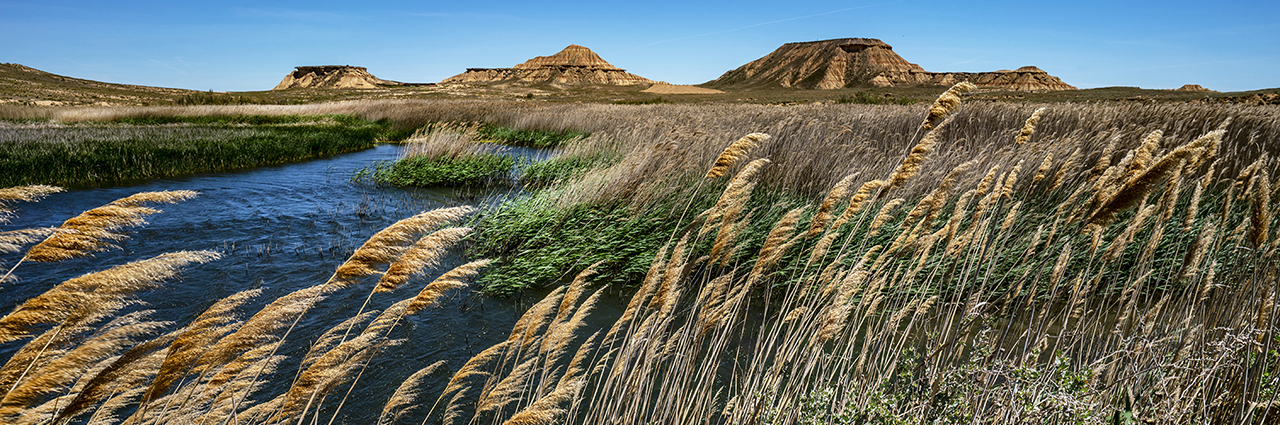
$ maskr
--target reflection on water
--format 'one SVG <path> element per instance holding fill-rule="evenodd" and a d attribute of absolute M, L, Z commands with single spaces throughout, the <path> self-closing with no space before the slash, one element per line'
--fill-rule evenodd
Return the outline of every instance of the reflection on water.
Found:
<path fill-rule="evenodd" d="M 157 310 L 153 318 L 185 325 L 216 300 L 246 289 L 263 288 L 264 293 L 242 316 L 246 318 L 269 301 L 295 290 L 323 283 L 354 249 L 375 232 L 400 219 L 429 209 L 464 204 L 476 205 L 486 200 L 457 190 L 392 188 L 350 183 L 351 172 L 381 160 L 393 160 L 399 156 L 399 146 L 383 145 L 366 151 L 308 162 L 243 171 L 156 180 L 130 186 L 98 188 L 73 188 L 35 203 L 16 203 L 17 217 L 0 230 L 55 226 L 81 212 L 140 191 L 196 190 L 201 196 L 175 205 L 159 205 L 164 212 L 151 217 L 147 226 L 125 230 L 131 237 L 114 250 L 57 264 L 23 263 L 15 273 L 20 280 L 0 286 L 0 310 L 6 311 L 68 278 L 176 250 L 211 250 L 223 253 L 223 259 L 190 268 L 159 289 L 139 294 L 145 308 Z M 406 338 L 412 342 L 393 347 L 374 359 L 336 423 L 373 423 L 387 398 L 405 377 L 431 363 L 446 358 L 454 370 L 472 355 L 505 338 L 518 315 L 538 294 L 528 294 L 525 299 L 495 299 L 462 290 L 440 305 L 412 316 L 398 326 L 391 338 Z M 261 401 L 284 391 L 309 343 L 330 327 L 353 315 L 372 288 L 373 281 L 334 294 L 311 310 L 288 339 L 293 342 L 280 352 L 293 359 L 281 367 L 278 379 L 255 398 Z M 438 273 L 413 280 L 393 293 L 374 296 L 371 308 L 380 309 L 415 294 Z M 0 346 L 0 359 L 7 360 L 23 341 Z M 455 252 L 441 267 L 443 271 L 468 261 Z M 2 264 L 13 265 L 21 253 L 4 256 Z M 533 153 L 515 149 L 512 154 Z"/>

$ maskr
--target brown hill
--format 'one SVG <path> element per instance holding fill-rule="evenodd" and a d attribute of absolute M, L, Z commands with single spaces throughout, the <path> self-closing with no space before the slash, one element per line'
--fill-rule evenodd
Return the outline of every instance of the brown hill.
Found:
<path fill-rule="evenodd" d="M 1216 93 L 1216 91 L 1206 88 L 1198 84 L 1187 84 L 1175 90 L 1176 91 L 1195 92 Z"/>
<path fill-rule="evenodd" d="M 469 68 L 463 73 L 446 79 L 441 83 L 466 83 L 531 85 L 548 84 L 555 87 L 563 87 L 597 85 L 619 85 L 624 86 L 653 84 L 649 80 L 627 72 L 610 64 L 588 48 L 577 45 L 571 45 L 551 56 L 539 56 L 509 68 Z"/>
<path fill-rule="evenodd" d="M 74 78 L 50 73 L 15 63 L 0 63 L 0 105 L 9 104 L 47 106 L 70 105 L 139 105 L 171 102 L 184 96 L 201 95 L 202 92 L 188 90 L 110 83 Z"/>
<path fill-rule="evenodd" d="M 327 66 L 299 66 L 282 80 L 273 90 L 281 90 L 293 88 L 333 88 L 344 89 L 348 88 L 363 89 L 370 89 L 385 86 L 396 86 L 405 84 L 399 82 L 379 79 L 368 72 L 366 68 L 346 65 L 329 65 Z"/>
<path fill-rule="evenodd" d="M 1076 89 L 1032 65 L 1011 71 L 1007 70 L 974 73 L 952 72 L 928 72 L 918 65 L 907 61 L 892 50 L 891 46 L 878 39 L 862 38 L 846 38 L 829 40 L 785 44 L 770 54 L 728 72 L 703 86 L 719 88 L 763 88 L 776 87 L 814 89 L 831 89 L 862 86 L 886 87 L 912 85 L 948 85 L 967 80 L 979 86 L 1017 90 L 1072 90 Z"/>

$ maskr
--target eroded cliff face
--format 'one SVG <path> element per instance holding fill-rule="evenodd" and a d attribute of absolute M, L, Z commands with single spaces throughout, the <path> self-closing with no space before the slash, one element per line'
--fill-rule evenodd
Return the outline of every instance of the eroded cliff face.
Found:
<path fill-rule="evenodd" d="M 299 66 L 282 80 L 273 90 L 280 90 L 294 88 L 344 88 L 367 89 L 390 85 L 403 85 L 403 83 L 380 79 L 370 74 L 365 67 L 329 65 L 331 66 Z"/>
<path fill-rule="evenodd" d="M 624 86 L 653 84 L 650 80 L 627 72 L 610 64 L 588 48 L 577 45 L 571 45 L 551 56 L 539 56 L 528 60 L 511 68 L 469 68 L 464 73 L 445 79 L 443 83 L 509 84 L 526 85 L 548 84 L 557 87 L 564 87 L 598 85 L 617 85 Z"/>
<path fill-rule="evenodd" d="M 861 86 L 948 85 L 967 80 L 979 86 L 1015 90 L 1072 90 L 1076 88 L 1033 66 L 1023 67 L 1013 71 L 1007 70 L 973 73 L 949 72 L 928 72 L 918 65 L 907 61 L 893 51 L 891 46 L 881 40 L 865 38 L 848 38 L 798 43 L 787 43 L 768 55 L 735 69 L 704 85 L 719 88 L 763 88 L 774 87 L 816 89 L 832 89 Z"/>

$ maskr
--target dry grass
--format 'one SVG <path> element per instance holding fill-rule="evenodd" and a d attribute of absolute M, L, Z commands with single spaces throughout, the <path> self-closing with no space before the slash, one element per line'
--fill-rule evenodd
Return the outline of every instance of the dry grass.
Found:
<path fill-rule="evenodd" d="M 503 340 L 461 365 L 438 393 L 432 385 L 401 387 L 379 420 L 394 423 L 892 423 L 904 418 L 951 423 L 1111 423 L 1128 418 L 1165 423 L 1261 423 L 1276 420 L 1277 361 L 1277 240 L 1274 144 L 1280 134 L 1275 108 L 1201 106 L 959 104 L 944 94 L 935 113 L 907 107 L 702 105 L 698 106 L 509 105 L 485 102 L 311 105 L 303 108 L 417 120 L 487 120 L 518 127 L 587 130 L 594 134 L 565 153 L 619 152 L 623 158 L 541 192 L 566 206 L 612 199 L 645 210 L 666 210 L 678 224 L 619 318 L 596 309 L 606 290 L 592 282 L 595 265 L 530 309 Z M 103 326 L 132 291 L 175 273 L 178 265 L 212 259 L 208 254 L 166 264 L 163 272 L 126 264 L 109 286 L 90 274 L 29 301 L 3 321 L 10 342 L 31 337 L 0 373 L 8 393 L 0 405 L 6 420 L 57 416 L 53 400 L 79 400 L 70 414 L 106 423 L 132 408 L 128 423 L 319 423 L 343 408 L 336 394 L 357 390 L 366 367 L 390 344 L 400 318 L 439 303 L 489 261 L 465 263 L 384 311 L 361 331 L 370 314 L 339 323 L 296 370 L 281 370 L 282 379 L 297 377 L 284 392 L 267 390 L 279 364 L 290 326 L 325 296 L 382 277 L 385 290 L 406 285 L 466 229 L 421 236 L 471 211 L 461 207 L 412 217 L 375 235 L 325 283 L 279 298 L 242 323 L 234 316 L 247 294 L 221 302 L 186 328 L 151 338 L 168 326 L 134 315 Z M 750 150 L 730 143 L 754 132 L 771 136 Z M 781 192 L 796 195 L 757 209 L 752 202 Z M 432 409 L 407 409 L 418 397 L 435 397 Z M 90 300 L 95 308 L 38 308 Z M 693 212 L 686 198 L 715 197 Z M 101 364 L 116 354 L 131 359 L 114 368 Z M 95 376 L 78 386 L 79 373 Z M 209 347 L 197 357 L 190 346 Z"/>

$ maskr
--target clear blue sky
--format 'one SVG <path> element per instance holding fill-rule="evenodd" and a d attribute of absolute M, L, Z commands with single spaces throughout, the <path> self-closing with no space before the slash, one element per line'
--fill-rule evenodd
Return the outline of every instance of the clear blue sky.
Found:
<path fill-rule="evenodd" d="M 825 1 L 670 1 L 643 3 L 601 1 L 544 3 L 524 1 L 380 2 L 341 1 L 263 2 L 234 0 L 215 2 L 157 1 L 0 1 L 0 62 L 18 63 L 61 75 L 109 82 L 216 91 L 270 90 L 295 66 L 331 64 L 361 65 L 380 78 L 410 82 L 436 82 L 472 67 L 509 67 L 535 56 L 553 54 L 569 44 L 586 45 L 612 64 L 644 77 L 680 84 L 699 84 L 766 54 L 786 42 L 852 37 L 878 38 L 892 45 L 901 56 L 931 71 L 989 71 L 1035 65 L 1077 87 L 1138 86 L 1145 88 L 1172 88 L 1195 83 L 1224 92 L 1280 87 L 1280 1 L 1019 2 Z"/>

